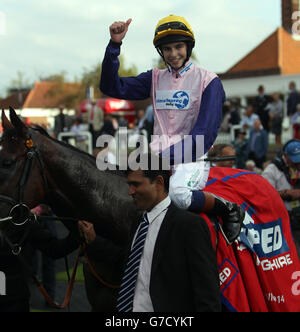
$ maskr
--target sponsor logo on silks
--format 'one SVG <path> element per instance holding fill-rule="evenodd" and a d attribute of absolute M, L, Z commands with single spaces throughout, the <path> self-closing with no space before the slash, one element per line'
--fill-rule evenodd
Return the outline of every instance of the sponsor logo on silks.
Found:
<path fill-rule="evenodd" d="M 156 93 L 156 108 L 159 110 L 175 110 L 173 109 L 185 110 L 189 108 L 190 102 L 190 91 L 185 91 L 163 90 L 158 90 Z"/>
<path fill-rule="evenodd" d="M 175 106 L 179 109 L 185 109 L 189 103 L 189 95 L 187 93 L 183 91 L 178 91 L 180 92 L 176 92 L 173 97 L 175 100 Z"/>
<path fill-rule="evenodd" d="M 188 187 L 192 189 L 198 188 L 197 187 L 197 185 L 199 181 L 200 170 L 196 170 L 196 171 L 190 178 L 187 184 L 187 188 Z"/>
<path fill-rule="evenodd" d="M 193 63 L 192 62 L 190 63 L 180 71 L 179 72 L 180 76 L 184 76 L 193 66 Z"/>
<path fill-rule="evenodd" d="M 220 264 L 220 265 L 218 268 L 219 273 L 220 287 L 221 292 L 223 293 L 226 289 L 232 282 L 238 274 L 239 273 L 238 269 L 234 266 L 230 260 L 226 259 Z"/>

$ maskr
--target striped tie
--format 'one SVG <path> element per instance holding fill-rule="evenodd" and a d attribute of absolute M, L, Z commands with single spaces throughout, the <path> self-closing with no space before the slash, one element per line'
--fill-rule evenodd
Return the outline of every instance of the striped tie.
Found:
<path fill-rule="evenodd" d="M 143 219 L 140 225 L 140 227 L 133 245 L 131 249 L 130 255 L 127 263 L 122 282 L 119 294 L 117 308 L 119 312 L 128 312 L 132 311 L 133 307 L 133 302 L 135 291 L 136 284 L 140 263 L 141 258 L 143 251 L 146 237 L 149 225 L 146 214 L 145 214 Z"/>

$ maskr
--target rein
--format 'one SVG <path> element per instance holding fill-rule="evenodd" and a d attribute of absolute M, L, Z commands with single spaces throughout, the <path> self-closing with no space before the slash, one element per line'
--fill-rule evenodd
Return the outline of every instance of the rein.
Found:
<path fill-rule="evenodd" d="M 16 226 L 22 226 L 30 221 L 34 222 L 38 222 L 38 220 L 51 220 L 70 221 L 77 222 L 78 219 L 66 217 L 61 218 L 57 217 L 37 216 L 31 213 L 29 207 L 23 203 L 25 190 L 27 184 L 34 164 L 34 160 L 37 160 L 43 181 L 44 189 L 47 190 L 48 186 L 47 180 L 45 174 L 45 169 L 43 161 L 37 148 L 32 138 L 33 131 L 25 141 L 26 150 L 27 149 L 25 162 L 22 175 L 20 179 L 18 191 L 18 200 L 6 195 L 0 195 L 0 201 L 12 206 L 12 207 L 7 217 L 0 218 L 0 223 L 3 222 L 9 221 Z M 74 266 L 72 274 L 67 289 L 65 298 L 62 305 L 57 305 L 49 295 L 37 277 L 33 273 L 32 276 L 33 280 L 39 290 L 45 298 L 48 303 L 54 308 L 59 309 L 64 309 L 69 303 L 73 288 L 80 257 L 83 249 L 89 267 L 94 277 L 106 287 L 114 289 L 119 288 L 119 285 L 113 285 L 104 281 L 97 273 L 85 250 L 86 246 L 82 244 L 79 249 Z M 14 244 L 1 232 L 10 248 L 13 254 L 14 255 L 19 257 L 24 266 L 29 266 L 21 256 L 22 247 L 28 236 L 31 228 L 29 226 L 19 242 L 19 243 Z"/>
<path fill-rule="evenodd" d="M 27 150 L 26 154 L 26 158 L 22 174 L 20 179 L 18 191 L 18 198 L 17 200 L 9 196 L 4 195 L 0 195 L 0 201 L 12 206 L 11 210 L 6 218 L 0 219 L 0 223 L 2 221 L 10 220 L 15 226 L 21 226 L 25 224 L 29 221 L 30 210 L 28 206 L 23 203 L 24 199 L 25 188 L 30 176 L 34 162 L 35 158 L 38 162 L 38 163 L 43 181 L 44 189 L 47 190 L 48 186 L 47 180 L 45 174 L 45 170 L 43 162 L 39 152 L 34 143 L 32 137 L 33 131 L 25 141 L 25 146 Z"/>
<path fill-rule="evenodd" d="M 68 283 L 65 297 L 63 302 L 60 306 L 51 298 L 42 284 L 35 274 L 33 272 L 31 275 L 33 281 L 42 295 L 43 295 L 45 299 L 53 308 L 58 309 L 65 309 L 69 304 L 73 289 L 80 257 L 83 251 L 88 265 L 92 273 L 97 280 L 103 285 L 108 288 L 115 289 L 120 288 L 120 285 L 114 285 L 107 282 L 97 273 L 93 264 L 89 258 L 86 251 L 86 244 L 82 243 L 79 248 L 74 265 L 71 277 Z M 13 254 L 18 257 L 22 264 L 29 270 L 31 270 L 28 264 L 23 258 L 20 254 L 22 249 L 22 246 L 26 239 L 30 231 L 30 227 L 28 227 L 19 244 L 13 244 L 2 232 L 2 235 L 10 248 Z M 28 219 L 37 222 L 40 220 L 48 220 L 73 221 L 77 222 L 78 220 L 74 218 L 66 217 L 59 218 L 59 217 L 42 216 L 38 216 L 34 214 L 31 214 Z M 0 221 L 11 221 L 13 217 L 9 217 L 0 219 Z"/>
<path fill-rule="evenodd" d="M 23 266 L 26 270 L 31 271 L 31 277 L 34 283 L 47 302 L 55 309 L 65 309 L 69 304 L 72 293 L 79 261 L 81 255 L 81 251 L 82 247 L 80 246 L 73 269 L 72 275 L 68 283 L 66 294 L 63 303 L 59 305 L 51 298 L 37 276 L 33 273 L 31 268 L 26 260 L 20 255 L 21 251 L 21 246 L 14 244 L 12 244 L 10 240 L 2 233 L 4 239 L 10 248 L 13 254 L 18 257 L 19 260 Z M 25 241 L 30 231 L 29 227 L 21 239 Z M 40 217 L 33 215 L 36 220 Z"/>

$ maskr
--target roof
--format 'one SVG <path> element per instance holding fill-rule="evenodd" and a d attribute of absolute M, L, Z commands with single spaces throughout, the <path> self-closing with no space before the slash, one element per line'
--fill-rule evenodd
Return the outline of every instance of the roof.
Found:
<path fill-rule="evenodd" d="M 45 81 L 43 82 L 36 82 L 33 89 L 32 89 L 27 97 L 25 102 L 22 108 L 56 108 L 60 106 L 60 104 L 65 104 L 73 98 L 75 98 L 79 95 L 81 87 L 82 87 L 80 83 L 69 83 L 49 82 Z"/>
<path fill-rule="evenodd" d="M 22 107 L 30 91 L 24 91 L 19 93 L 17 92 L 16 92 L 7 97 L 8 98 L 2 99 L 0 101 L 0 109 L 8 109 L 10 106 L 16 109 L 19 109 L 21 105 Z"/>
<path fill-rule="evenodd" d="M 221 78 L 236 78 L 256 76 L 279 75 L 277 74 L 285 75 L 300 74 L 300 41 L 296 39 L 283 28 L 280 27 L 268 37 L 253 50 L 244 57 L 225 73 L 220 75 Z"/>

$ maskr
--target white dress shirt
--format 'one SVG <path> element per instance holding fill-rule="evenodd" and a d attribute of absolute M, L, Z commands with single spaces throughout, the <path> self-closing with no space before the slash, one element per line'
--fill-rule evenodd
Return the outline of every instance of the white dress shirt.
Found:
<path fill-rule="evenodd" d="M 144 249 L 141 259 L 137 280 L 134 298 L 133 307 L 133 312 L 152 312 L 154 311 L 149 291 L 151 270 L 153 254 L 156 241 L 162 222 L 167 212 L 167 210 L 171 202 L 170 197 L 168 196 L 151 210 L 151 211 L 147 213 L 147 217 L 149 222 L 149 226 L 145 242 Z"/>

